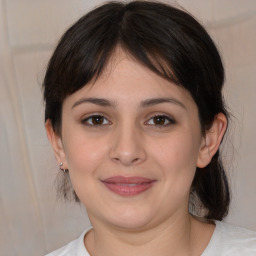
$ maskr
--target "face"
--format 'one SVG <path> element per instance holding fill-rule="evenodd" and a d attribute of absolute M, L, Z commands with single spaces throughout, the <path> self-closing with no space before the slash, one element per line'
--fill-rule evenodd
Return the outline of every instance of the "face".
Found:
<path fill-rule="evenodd" d="M 57 157 L 63 163 L 63 167 L 68 169 L 73 186 L 82 203 L 86 206 L 89 217 L 93 223 L 111 224 L 120 228 L 131 229 L 139 229 L 146 228 L 159 223 L 178 214 L 188 214 L 188 204 L 190 188 L 195 172 L 203 142 L 198 114 L 197 107 L 191 96 L 188 92 L 156 75 L 123 53 L 113 59 L 100 78 L 93 84 L 89 84 L 65 99 L 63 104 L 62 121 L 62 139 L 59 138 L 60 150 Z"/>

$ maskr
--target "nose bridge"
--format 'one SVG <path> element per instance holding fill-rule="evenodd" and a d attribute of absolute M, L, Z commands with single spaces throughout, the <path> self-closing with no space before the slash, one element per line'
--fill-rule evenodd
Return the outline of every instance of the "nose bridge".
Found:
<path fill-rule="evenodd" d="M 124 165 L 130 165 L 137 164 L 143 162 L 146 158 L 146 154 L 143 142 L 143 137 L 139 128 L 135 123 L 130 120 L 123 120 L 116 128 L 113 134 L 113 138 L 111 143 L 111 147 L 110 156 L 113 161 L 120 163 Z"/>

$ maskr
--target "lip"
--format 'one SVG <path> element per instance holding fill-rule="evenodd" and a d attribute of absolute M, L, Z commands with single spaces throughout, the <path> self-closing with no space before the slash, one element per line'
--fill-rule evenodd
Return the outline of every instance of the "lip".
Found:
<path fill-rule="evenodd" d="M 151 188 L 156 181 L 156 180 L 151 179 L 147 178 L 134 176 L 132 177 L 117 176 L 113 176 L 100 181 L 111 191 L 119 195 L 124 196 L 134 196 L 142 193 Z"/>

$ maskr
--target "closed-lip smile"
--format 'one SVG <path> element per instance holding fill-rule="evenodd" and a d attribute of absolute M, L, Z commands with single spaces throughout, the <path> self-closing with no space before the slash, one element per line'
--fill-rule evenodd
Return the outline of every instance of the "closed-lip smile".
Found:
<path fill-rule="evenodd" d="M 152 187 L 156 180 L 147 178 L 134 176 L 132 177 L 116 176 L 113 176 L 100 181 L 111 191 L 119 195 L 124 196 L 134 196 L 144 192 L 145 191 Z"/>

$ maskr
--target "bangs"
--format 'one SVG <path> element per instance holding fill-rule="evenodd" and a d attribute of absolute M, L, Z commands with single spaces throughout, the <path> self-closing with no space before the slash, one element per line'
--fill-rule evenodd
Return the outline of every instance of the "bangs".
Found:
<path fill-rule="evenodd" d="M 60 115 L 63 100 L 67 97 L 80 89 L 90 82 L 95 82 L 107 66 L 119 47 L 135 60 L 158 75 L 171 82 L 188 90 L 199 108 L 200 116 L 207 124 L 211 123 L 213 115 L 222 111 L 222 103 L 220 99 L 224 78 L 224 72 L 220 56 L 212 40 L 202 26 L 191 16 L 184 12 L 166 5 L 152 2 L 136 1 L 128 4 L 117 2 L 111 2 L 97 8 L 84 16 L 68 29 L 61 39 L 49 63 L 48 70 L 44 82 L 45 86 L 44 97 L 49 108 L 46 108 L 45 119 Z"/>
<path fill-rule="evenodd" d="M 93 12 L 86 15 L 67 31 L 61 39 L 56 51 L 58 54 L 58 63 L 62 63 L 57 69 L 58 74 L 54 77 L 59 79 L 54 83 L 61 85 L 59 93 L 62 100 L 73 93 L 80 89 L 92 80 L 96 81 L 110 61 L 111 57 L 115 54 L 115 50 L 119 47 L 132 57 L 132 58 L 158 75 L 178 85 L 180 82 L 175 73 L 175 68 L 172 63 L 182 65 L 181 60 L 177 56 L 177 52 L 183 49 L 178 49 L 181 45 L 176 46 L 178 40 L 173 33 L 169 33 L 167 38 L 166 31 L 159 22 L 152 23 L 152 18 L 158 21 L 158 17 L 154 17 L 148 13 L 143 13 L 143 10 L 138 10 L 134 12 L 132 5 L 124 9 L 121 3 L 116 3 L 111 7 L 117 9 L 112 13 L 98 9 L 98 20 L 94 20 L 93 25 L 90 17 Z M 54 62 L 54 54 L 52 60 Z M 144 16 L 141 20 L 141 15 Z"/>

